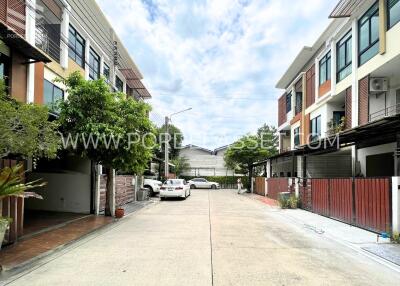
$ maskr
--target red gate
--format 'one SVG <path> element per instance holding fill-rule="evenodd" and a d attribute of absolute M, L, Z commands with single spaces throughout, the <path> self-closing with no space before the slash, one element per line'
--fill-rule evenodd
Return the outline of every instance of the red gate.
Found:
<path fill-rule="evenodd" d="M 294 180 L 294 178 L 268 178 L 267 183 L 268 197 L 272 199 L 277 200 L 278 198 L 278 194 L 282 192 L 291 192 L 293 188 L 292 188 Z M 289 184 L 289 181 L 291 181 L 291 184 Z"/>
<path fill-rule="evenodd" d="M 376 231 L 389 231 L 391 227 L 391 191 L 389 178 L 374 178 L 370 179 L 355 179 L 355 210 L 356 224 L 365 228 Z"/>
<path fill-rule="evenodd" d="M 330 184 L 329 188 L 330 196 L 330 216 L 337 219 L 348 223 L 352 223 L 352 219 L 353 215 L 352 212 L 353 207 L 352 184 L 352 179 L 346 178 L 341 179 L 330 179 Z"/>
<path fill-rule="evenodd" d="M 319 214 L 326 216 L 329 216 L 330 212 L 329 203 L 329 179 L 312 179 L 311 189 L 312 191 L 312 211 Z"/>

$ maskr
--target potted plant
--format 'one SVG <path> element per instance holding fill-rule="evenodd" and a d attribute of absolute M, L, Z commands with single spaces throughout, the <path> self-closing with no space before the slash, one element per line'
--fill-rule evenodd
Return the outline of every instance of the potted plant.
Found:
<path fill-rule="evenodd" d="M 9 197 L 13 196 L 22 197 L 33 197 L 41 199 L 43 198 L 39 195 L 32 192 L 25 192 L 28 190 L 39 187 L 42 187 L 47 184 L 41 181 L 42 180 L 37 180 L 27 183 L 24 182 L 24 173 L 22 163 L 12 167 L 6 167 L 0 170 L 0 200 Z M 2 217 L 0 215 L 0 249 L 3 242 L 4 236 L 12 220 L 10 218 Z"/>
<path fill-rule="evenodd" d="M 122 218 L 124 215 L 124 209 L 122 208 L 117 208 L 115 211 L 115 217 L 118 218 Z"/>

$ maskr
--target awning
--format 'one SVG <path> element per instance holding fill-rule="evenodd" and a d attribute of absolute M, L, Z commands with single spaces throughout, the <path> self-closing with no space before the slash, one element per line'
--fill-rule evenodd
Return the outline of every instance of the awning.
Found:
<path fill-rule="evenodd" d="M 29 43 L 21 36 L 12 29 L 7 26 L 7 25 L 0 21 L 0 37 L 3 42 L 9 46 L 16 50 L 28 59 L 31 59 L 38 62 L 42 62 L 47 63 L 51 62 L 51 59 L 38 49 Z"/>
<path fill-rule="evenodd" d="M 349 146 L 356 145 L 358 149 L 394 142 L 397 140 L 397 134 L 400 134 L 400 115 L 393 116 L 387 117 L 340 133 L 339 132 L 338 137 L 333 136 L 316 141 L 306 145 L 300 146 L 298 149 L 279 154 L 254 164 L 253 166 L 265 165 L 268 161 L 280 158 L 303 155 L 320 154 L 334 152 L 342 148 Z"/>
<path fill-rule="evenodd" d="M 133 70 L 134 69 L 127 68 L 129 69 L 119 69 L 121 73 L 122 73 L 126 80 L 127 85 L 131 88 L 136 90 L 137 92 L 142 98 L 147 99 L 152 97 L 148 90 L 146 88 L 141 81 L 139 77 Z"/>
<path fill-rule="evenodd" d="M 329 17 L 330 18 L 345 18 L 350 17 L 357 7 L 361 4 L 362 0 L 340 0 L 339 2 L 331 13 Z"/>

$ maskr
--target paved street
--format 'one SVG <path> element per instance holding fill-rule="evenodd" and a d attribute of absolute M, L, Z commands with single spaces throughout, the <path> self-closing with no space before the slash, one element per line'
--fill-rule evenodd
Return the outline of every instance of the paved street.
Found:
<path fill-rule="evenodd" d="M 397 285 L 400 280 L 400 274 L 358 253 L 315 232 L 302 228 L 283 219 L 277 214 L 278 210 L 271 208 L 260 202 L 227 190 L 194 190 L 186 201 L 164 201 L 150 206 L 126 218 L 114 227 L 88 238 L 49 260 L 43 265 L 20 277 L 9 285 L 182 285 Z"/>

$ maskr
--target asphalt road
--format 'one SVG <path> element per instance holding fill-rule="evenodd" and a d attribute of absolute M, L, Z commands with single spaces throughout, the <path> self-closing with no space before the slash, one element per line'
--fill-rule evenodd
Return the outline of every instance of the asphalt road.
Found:
<path fill-rule="evenodd" d="M 194 190 L 191 197 L 184 201 L 180 200 L 164 201 L 154 204 L 124 219 L 114 226 L 75 244 L 49 258 L 44 264 L 38 265 L 15 280 L 10 285 L 179 285 L 336 285 L 399 285 L 400 274 L 381 264 L 343 245 L 308 230 L 303 229 L 275 215 L 276 211 L 260 202 L 228 190 Z"/>

